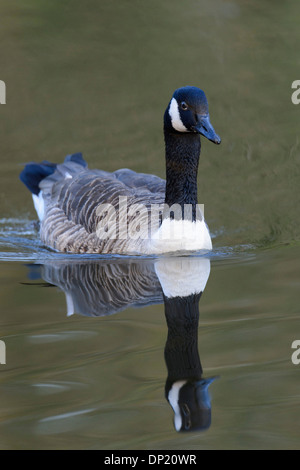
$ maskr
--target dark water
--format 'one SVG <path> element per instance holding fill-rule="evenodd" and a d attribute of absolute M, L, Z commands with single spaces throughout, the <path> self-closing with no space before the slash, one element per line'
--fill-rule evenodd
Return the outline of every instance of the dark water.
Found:
<path fill-rule="evenodd" d="M 193 1 L 139 2 L 89 2 L 89 8 L 79 2 L 31 2 L 1 2 L 0 79 L 7 83 L 6 105 L 0 105 L 0 189 L 0 338 L 6 344 L 6 364 L 0 364 L 0 449 L 8 449 L 276 449 L 299 449 L 300 368 L 292 362 L 292 343 L 300 338 L 299 313 L 299 111 L 291 101 L 291 83 L 297 78 L 300 5 L 296 0 L 284 2 Z M 209 99 L 211 119 L 223 142 L 220 148 L 203 141 L 199 178 L 199 198 L 205 205 L 205 216 L 213 234 L 214 250 L 211 255 L 163 259 L 165 275 L 158 268 L 159 259 L 106 257 L 100 258 L 54 254 L 41 245 L 36 234 L 31 196 L 17 179 L 24 162 L 46 159 L 60 162 L 66 154 L 82 150 L 90 166 L 112 171 L 122 166 L 164 177 L 162 114 L 174 88 L 188 84 L 203 87 Z M 180 380 L 187 361 L 198 371 L 190 390 L 197 390 L 201 410 L 188 416 L 190 423 L 198 417 L 204 430 L 179 434 L 173 425 L 174 413 L 164 393 L 169 376 Z M 199 304 L 199 318 L 195 302 L 173 307 L 178 315 L 170 317 L 161 284 L 181 287 L 199 281 L 198 288 L 205 277 L 209 278 Z M 217 376 L 207 390 L 199 382 Z"/>

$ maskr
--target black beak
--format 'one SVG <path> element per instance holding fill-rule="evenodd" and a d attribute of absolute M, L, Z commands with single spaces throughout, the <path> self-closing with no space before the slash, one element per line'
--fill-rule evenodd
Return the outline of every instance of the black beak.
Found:
<path fill-rule="evenodd" d="M 209 114 L 205 115 L 197 115 L 198 124 L 194 127 L 195 132 L 199 133 L 204 136 L 209 140 L 216 144 L 220 144 L 221 143 L 221 139 L 216 133 L 213 127 L 210 122 L 209 115 Z"/>

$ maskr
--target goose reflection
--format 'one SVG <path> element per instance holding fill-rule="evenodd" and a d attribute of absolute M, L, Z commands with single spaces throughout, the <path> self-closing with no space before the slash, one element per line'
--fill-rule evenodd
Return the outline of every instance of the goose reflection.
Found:
<path fill-rule="evenodd" d="M 210 259 L 199 257 L 164 257 L 154 260 L 109 260 L 97 262 L 66 262 L 53 260 L 41 265 L 43 279 L 48 283 L 57 286 L 64 291 L 66 298 L 67 312 L 69 316 L 75 313 L 90 316 L 111 315 L 130 307 L 143 307 L 155 304 L 163 303 L 168 331 L 164 354 L 168 373 L 165 386 L 165 395 L 174 412 L 174 424 L 176 431 L 206 430 L 211 424 L 211 404 L 208 388 L 214 378 L 204 378 L 198 348 L 199 302 L 210 274 Z"/>

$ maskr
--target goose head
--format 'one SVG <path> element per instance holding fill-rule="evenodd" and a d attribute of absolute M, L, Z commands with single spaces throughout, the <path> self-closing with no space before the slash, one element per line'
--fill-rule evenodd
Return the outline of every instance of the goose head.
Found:
<path fill-rule="evenodd" d="M 205 94 L 200 88 L 188 86 L 177 89 L 174 93 L 170 102 L 165 112 L 164 119 L 164 126 L 165 132 L 172 133 L 186 133 L 201 134 L 209 140 L 216 144 L 221 144 L 221 139 L 216 133 L 210 122 L 207 99 Z"/>

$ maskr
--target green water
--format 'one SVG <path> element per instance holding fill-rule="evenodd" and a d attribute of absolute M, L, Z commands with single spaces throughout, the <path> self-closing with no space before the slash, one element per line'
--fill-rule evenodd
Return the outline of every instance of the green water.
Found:
<path fill-rule="evenodd" d="M 299 449 L 300 367 L 292 363 L 292 342 L 300 338 L 299 313 L 299 257 L 300 253 L 299 192 L 300 163 L 299 136 L 300 107 L 291 102 L 291 83 L 299 77 L 299 2 L 201 0 L 153 2 L 138 1 L 64 2 L 29 1 L 22 3 L 12 0 L 0 4 L 0 79 L 6 83 L 6 105 L 0 105 L 0 259 L 0 338 L 6 344 L 6 364 L 0 364 L 0 449 L 13 449 Z M 209 101 L 211 120 L 223 143 L 218 147 L 203 139 L 199 176 L 199 201 L 205 205 L 205 216 L 213 236 L 214 250 L 210 258 L 211 272 L 199 306 L 198 348 L 204 375 L 220 377 L 210 387 L 212 421 L 206 432 L 176 433 L 173 423 L 173 411 L 163 395 L 167 374 L 164 352 L 168 330 L 161 296 L 151 305 L 120 302 L 118 311 L 105 316 L 68 315 L 63 287 L 45 275 L 47 263 L 80 265 L 87 261 L 51 255 L 39 242 L 33 224 L 35 216 L 30 195 L 17 178 L 23 163 L 45 159 L 60 162 L 66 154 L 82 151 L 90 166 L 112 171 L 123 166 L 164 177 L 162 115 L 174 89 L 187 84 L 204 88 Z M 91 273 L 115 263 L 122 272 L 127 273 L 129 260 L 108 259 L 90 260 Z M 78 290 L 84 286 L 81 275 L 77 274 Z"/>

